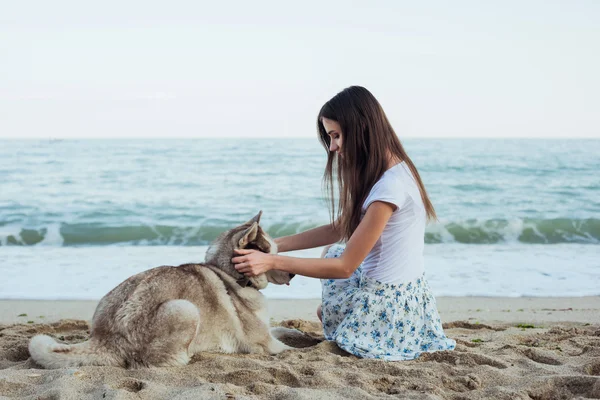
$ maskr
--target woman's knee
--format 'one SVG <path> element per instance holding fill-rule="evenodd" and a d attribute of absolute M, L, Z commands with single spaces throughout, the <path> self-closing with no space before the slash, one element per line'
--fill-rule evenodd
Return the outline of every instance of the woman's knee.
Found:
<path fill-rule="evenodd" d="M 323 251 L 321 255 L 321 258 L 335 258 L 340 257 L 340 256 L 343 252 L 345 248 L 345 246 L 339 243 L 334 243 L 336 244 L 329 245 L 325 247 L 324 247 Z"/>
<path fill-rule="evenodd" d="M 329 250 L 332 246 L 333 245 L 327 245 L 329 246 L 325 246 L 321 255 L 321 258 L 325 258 Z"/>

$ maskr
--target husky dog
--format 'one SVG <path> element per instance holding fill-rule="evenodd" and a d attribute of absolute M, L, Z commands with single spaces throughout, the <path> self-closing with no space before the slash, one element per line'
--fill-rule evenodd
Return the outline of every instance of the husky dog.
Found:
<path fill-rule="evenodd" d="M 281 271 L 273 270 L 250 279 L 236 271 L 231 261 L 234 248 L 257 249 L 264 252 L 277 253 L 277 245 L 259 225 L 261 211 L 255 217 L 246 223 L 222 234 L 213 242 L 207 251 L 204 264 L 186 264 L 178 266 L 162 266 L 142 272 L 127 279 L 102 298 L 93 316 L 90 339 L 83 343 L 68 345 L 58 343 L 47 335 L 34 336 L 29 345 L 29 352 L 36 363 L 46 368 L 54 368 L 91 365 L 104 365 L 128 368 L 171 366 L 186 365 L 194 354 L 204 351 L 231 353 L 262 353 L 275 354 L 291 348 L 277 339 L 285 335 L 303 335 L 298 331 L 282 328 L 269 329 L 269 320 L 265 299 L 259 290 L 265 288 L 269 282 L 276 284 L 288 284 L 294 275 Z"/>

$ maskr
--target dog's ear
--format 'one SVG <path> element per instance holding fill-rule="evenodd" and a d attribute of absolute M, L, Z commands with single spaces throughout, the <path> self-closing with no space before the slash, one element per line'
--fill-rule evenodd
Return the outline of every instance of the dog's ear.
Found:
<path fill-rule="evenodd" d="M 256 222 L 257 224 L 260 223 L 260 219 L 262 214 L 262 209 L 260 212 L 245 224 L 250 224 Z"/>
<path fill-rule="evenodd" d="M 250 243 L 256 240 L 258 233 L 258 222 L 253 222 L 251 226 L 243 233 L 243 235 L 239 240 L 238 244 L 240 249 L 243 249 L 247 247 L 249 243 Z"/>

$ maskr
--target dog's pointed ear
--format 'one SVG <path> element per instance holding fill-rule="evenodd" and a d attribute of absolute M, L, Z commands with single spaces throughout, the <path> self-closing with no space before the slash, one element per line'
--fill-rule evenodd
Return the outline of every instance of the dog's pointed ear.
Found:
<path fill-rule="evenodd" d="M 242 249 L 246 248 L 248 244 L 256 240 L 256 239 L 258 235 L 258 222 L 253 222 L 251 226 L 243 233 L 243 235 L 239 240 L 238 244 L 240 249 Z"/>
<path fill-rule="evenodd" d="M 250 220 L 245 224 L 250 224 L 256 222 L 258 224 L 260 223 L 260 219 L 262 214 L 262 209 L 261 212 L 260 210 L 256 216 L 255 216 Z"/>

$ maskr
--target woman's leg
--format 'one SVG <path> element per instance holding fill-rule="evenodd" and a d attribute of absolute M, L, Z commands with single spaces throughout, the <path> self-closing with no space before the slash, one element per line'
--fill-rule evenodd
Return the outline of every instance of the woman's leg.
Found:
<path fill-rule="evenodd" d="M 321 323 L 322 323 L 322 305 L 320 304 L 317 309 L 317 315 Z M 321 255 L 321 258 L 325 258 L 326 255 L 329 249 L 332 245 L 327 245 L 329 246 L 325 246 L 323 251 Z"/>
<path fill-rule="evenodd" d="M 322 291 L 322 303 L 317 309 L 317 316 L 321 321 L 323 328 L 324 335 L 327 340 L 336 340 L 337 336 L 337 330 L 343 323 L 350 311 L 357 307 L 355 303 L 354 299 L 359 290 L 362 272 L 362 268 L 360 266 L 348 279 L 321 279 Z M 323 258 L 337 258 L 341 256 L 345 248 L 344 244 L 335 244 L 324 249 Z"/>

